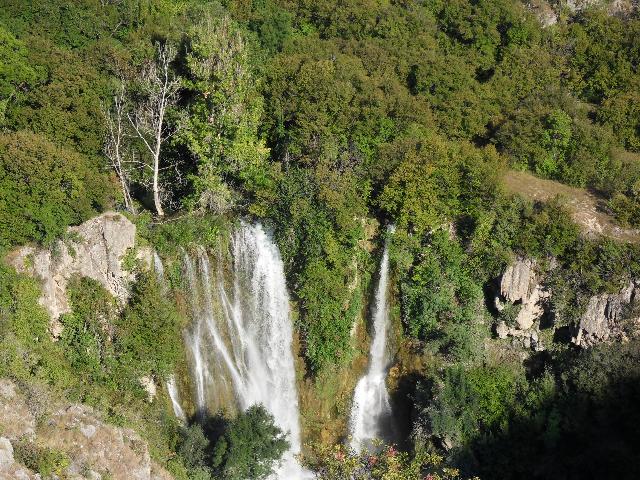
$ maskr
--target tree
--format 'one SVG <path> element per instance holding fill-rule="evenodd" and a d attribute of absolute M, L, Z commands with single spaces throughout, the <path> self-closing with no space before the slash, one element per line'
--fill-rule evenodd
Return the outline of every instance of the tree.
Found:
<path fill-rule="evenodd" d="M 24 44 L 15 38 L 11 33 L 0 26 L 0 125 L 3 125 L 6 110 L 11 101 L 15 101 L 16 97 L 21 95 L 21 91 L 25 90 L 37 81 L 40 74 L 39 69 L 32 66 L 29 62 L 27 56 L 27 50 Z"/>
<path fill-rule="evenodd" d="M 120 362 L 126 371 L 131 371 L 135 375 L 146 375 L 151 374 L 162 378 L 172 372 L 180 354 L 180 318 L 175 305 L 163 292 L 158 283 L 155 275 L 147 273 L 141 273 L 135 283 L 130 301 L 122 316 L 118 318 L 115 333 L 116 352 Z"/>
<path fill-rule="evenodd" d="M 275 464 L 289 447 L 289 443 L 280 429 L 274 423 L 274 419 L 262 405 L 253 405 L 229 423 L 223 435 L 215 445 L 213 464 L 220 471 L 222 478 L 230 480 L 257 480 L 264 479 L 273 473 Z"/>
<path fill-rule="evenodd" d="M 156 57 L 154 61 L 148 61 L 142 70 L 140 82 L 141 92 L 143 96 L 142 101 L 135 105 L 133 113 L 128 114 L 128 118 L 137 135 L 151 155 L 151 165 L 144 165 L 152 170 L 152 188 L 155 208 L 158 216 L 164 216 L 161 197 L 161 188 L 159 184 L 159 178 L 161 167 L 162 146 L 171 136 L 174 132 L 167 127 L 166 116 L 169 109 L 177 103 L 180 80 L 174 76 L 171 70 L 171 64 L 176 58 L 176 49 L 169 43 L 156 43 Z"/>
<path fill-rule="evenodd" d="M 130 176 L 129 167 L 132 162 L 128 158 L 127 145 L 125 145 L 126 137 L 125 127 L 126 107 L 126 95 L 124 82 L 121 82 L 117 92 L 114 96 L 112 108 L 108 109 L 103 108 L 103 113 L 105 118 L 107 129 L 104 146 L 104 154 L 109 160 L 120 182 L 126 210 L 134 214 L 136 213 L 130 191 Z"/>
<path fill-rule="evenodd" d="M 59 147 L 38 134 L 22 131 L 13 133 L 0 134 L 0 246 L 10 246 L 31 241 L 49 243 L 64 233 L 67 226 L 81 223 L 107 205 L 112 188 L 108 177 L 94 168 L 89 159 L 72 149 Z"/>
<path fill-rule="evenodd" d="M 198 161 L 197 175 L 193 177 L 195 189 L 195 202 L 198 207 L 224 213 L 233 202 L 230 183 L 238 187 L 258 187 L 266 181 L 268 150 L 258 136 L 258 128 L 262 110 L 262 98 L 257 94 L 250 70 L 245 42 L 238 28 L 227 15 L 217 20 L 207 16 L 188 31 L 186 38 L 187 51 L 185 58 L 186 79 L 185 83 L 190 95 L 188 110 L 182 119 L 180 138 Z"/>

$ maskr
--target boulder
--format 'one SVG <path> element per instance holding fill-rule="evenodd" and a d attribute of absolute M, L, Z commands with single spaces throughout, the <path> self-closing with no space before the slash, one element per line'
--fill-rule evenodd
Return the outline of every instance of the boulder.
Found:
<path fill-rule="evenodd" d="M 508 304 L 521 306 L 515 319 L 515 327 L 509 327 L 503 320 L 496 325 L 496 333 L 499 338 L 504 339 L 510 336 L 518 339 L 516 343 L 520 342 L 525 348 L 532 348 L 539 352 L 543 347 L 538 338 L 537 323 L 544 314 L 551 293 L 538 283 L 535 260 L 519 256 L 514 262 L 506 268 L 500 280 L 500 287 L 499 292 L 494 301 L 497 311 L 502 312 Z"/>
<path fill-rule="evenodd" d="M 38 249 L 32 246 L 22 247 L 10 255 L 9 262 L 20 272 L 27 273 L 40 279 L 42 283 L 42 295 L 39 302 L 47 309 L 51 317 L 51 332 L 56 339 L 60 334 L 62 327 L 58 320 L 61 315 L 70 311 L 66 290 L 69 279 L 74 275 L 79 275 L 96 280 L 122 304 L 126 301 L 128 294 L 127 285 L 132 278 L 131 273 L 123 268 L 123 257 L 135 246 L 136 226 L 121 214 L 108 212 L 89 220 L 78 226 L 69 228 L 66 241 L 60 240 L 50 249 Z M 144 252 L 143 261 L 150 261 L 150 252 Z"/>
<path fill-rule="evenodd" d="M 619 292 L 614 294 L 602 294 L 594 296 L 589 300 L 585 312 L 581 317 L 576 329 L 576 333 L 572 339 L 573 343 L 579 346 L 586 347 L 614 338 L 622 336 L 621 322 L 623 318 L 625 309 L 634 299 L 636 295 L 635 283 L 631 282 Z"/>
<path fill-rule="evenodd" d="M 522 330 L 528 330 L 533 326 L 535 321 L 541 318 L 545 311 L 544 308 L 544 301 L 550 297 L 549 292 L 544 290 L 538 285 L 536 285 L 530 295 L 523 301 L 522 306 L 516 318 L 517 327 Z"/>

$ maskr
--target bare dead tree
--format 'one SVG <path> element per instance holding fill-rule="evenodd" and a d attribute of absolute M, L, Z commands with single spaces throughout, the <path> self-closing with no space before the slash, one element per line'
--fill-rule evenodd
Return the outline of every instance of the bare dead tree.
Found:
<path fill-rule="evenodd" d="M 130 191 L 130 164 L 133 163 L 133 159 L 129 159 L 127 151 L 125 126 L 126 118 L 126 92 L 124 82 L 121 82 L 119 90 L 114 96 L 113 104 L 110 109 L 103 107 L 103 113 L 105 118 L 107 129 L 103 150 L 105 155 L 109 160 L 120 182 L 123 194 L 126 209 L 130 212 L 135 214 L 135 208 Z"/>
<path fill-rule="evenodd" d="M 176 103 L 180 84 L 179 79 L 173 76 L 170 66 L 176 55 L 176 49 L 169 44 L 158 44 L 156 46 L 156 57 L 155 61 L 148 62 L 142 73 L 141 84 L 144 96 L 143 100 L 136 105 L 132 114 L 127 114 L 130 124 L 151 155 L 152 185 L 155 209 L 158 216 L 164 216 L 162 205 L 159 181 L 159 174 L 161 170 L 161 154 L 162 146 L 171 136 L 173 132 L 168 129 L 166 123 L 167 110 Z"/>

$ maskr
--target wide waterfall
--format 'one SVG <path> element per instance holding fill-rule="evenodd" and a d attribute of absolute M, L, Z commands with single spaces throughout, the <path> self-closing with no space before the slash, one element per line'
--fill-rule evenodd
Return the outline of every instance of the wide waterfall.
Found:
<path fill-rule="evenodd" d="M 292 346 L 292 328 L 289 312 L 289 298 L 286 287 L 283 263 L 277 248 L 260 224 L 252 225 L 243 222 L 231 238 L 232 268 L 229 280 L 219 265 L 213 272 L 208 254 L 202 247 L 193 255 L 184 253 L 184 268 L 190 292 L 194 326 L 185 336 L 191 358 L 196 407 L 203 413 L 230 393 L 242 410 L 260 402 L 273 416 L 275 422 L 286 434 L 291 446 L 275 478 L 296 480 L 310 477 L 309 473 L 300 467 L 295 457 L 300 451 L 301 445 L 298 402 Z"/>
<path fill-rule="evenodd" d="M 385 245 L 380 266 L 379 280 L 376 291 L 373 327 L 373 339 L 370 351 L 368 371 L 358 382 L 355 390 L 349 425 L 351 440 L 351 447 L 357 451 L 364 449 L 371 449 L 373 440 L 381 438 L 384 434 L 383 427 L 390 418 L 391 410 L 389 395 L 386 385 L 386 379 L 388 364 L 387 340 L 390 318 L 387 294 L 389 269 L 388 240 Z"/>

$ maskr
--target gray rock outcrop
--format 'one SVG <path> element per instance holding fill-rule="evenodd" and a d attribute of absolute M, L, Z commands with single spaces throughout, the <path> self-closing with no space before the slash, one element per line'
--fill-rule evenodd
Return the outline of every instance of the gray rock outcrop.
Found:
<path fill-rule="evenodd" d="M 507 267 L 501 278 L 500 285 L 500 294 L 505 300 L 511 303 L 521 302 L 525 303 L 528 299 L 536 285 L 535 262 L 531 259 L 518 257 L 515 262 Z"/>
<path fill-rule="evenodd" d="M 495 306 L 498 311 L 504 311 L 507 305 L 520 306 L 515 319 L 515 327 L 508 327 L 504 321 L 497 323 L 496 332 L 499 338 L 506 338 L 510 336 L 522 339 L 523 345 L 528 348 L 532 347 L 537 350 L 542 348 L 538 338 L 536 322 L 545 314 L 545 306 L 551 294 L 539 284 L 536 271 L 536 262 L 530 258 L 518 257 L 515 262 L 507 267 L 501 278 L 499 294 L 495 297 Z"/>
<path fill-rule="evenodd" d="M 12 445 L 8 438 L 4 437 L 0 437 L 0 470 L 4 470 L 9 468 L 14 462 L 13 449 Z"/>
<path fill-rule="evenodd" d="M 67 405 L 47 405 L 49 410 L 41 422 L 35 422 L 34 417 L 30 412 L 32 399 L 9 380 L 0 379 L 0 427 L 3 437 L 0 437 L 0 480 L 21 478 L 34 479 L 41 477 L 15 461 L 14 454 L 15 442 L 33 441 L 38 446 L 62 452 L 68 457 L 69 461 L 63 472 L 63 478 L 73 479 L 94 478 L 104 478 L 140 480 L 168 480 L 172 477 L 151 459 L 147 443 L 136 433 L 130 429 L 109 425 L 102 420 L 99 414 L 89 407 L 75 404 Z"/>
<path fill-rule="evenodd" d="M 136 226 L 121 214 L 109 212 L 91 219 L 76 227 L 69 227 L 68 233 L 69 240 L 57 242 L 53 249 L 38 249 L 32 246 L 22 247 L 9 256 L 10 263 L 20 272 L 27 273 L 41 280 L 42 284 L 42 295 L 39 302 L 47 309 L 51 317 L 51 332 L 54 337 L 60 336 L 62 326 L 58 320 L 61 315 L 70 311 L 66 290 L 68 282 L 73 275 L 79 275 L 93 279 L 99 282 L 123 304 L 128 295 L 127 285 L 131 279 L 131 273 L 123 269 L 123 259 L 129 250 L 135 247 Z M 139 256 L 143 261 L 150 263 L 150 252 L 144 251 Z"/>
<path fill-rule="evenodd" d="M 576 332 L 572 340 L 577 346 L 587 347 L 610 339 L 621 338 L 623 334 L 621 323 L 627 308 L 636 297 L 636 287 L 633 281 L 618 293 L 612 294 L 602 294 L 594 296 L 589 300 L 586 309 L 579 322 L 576 328 Z"/>

